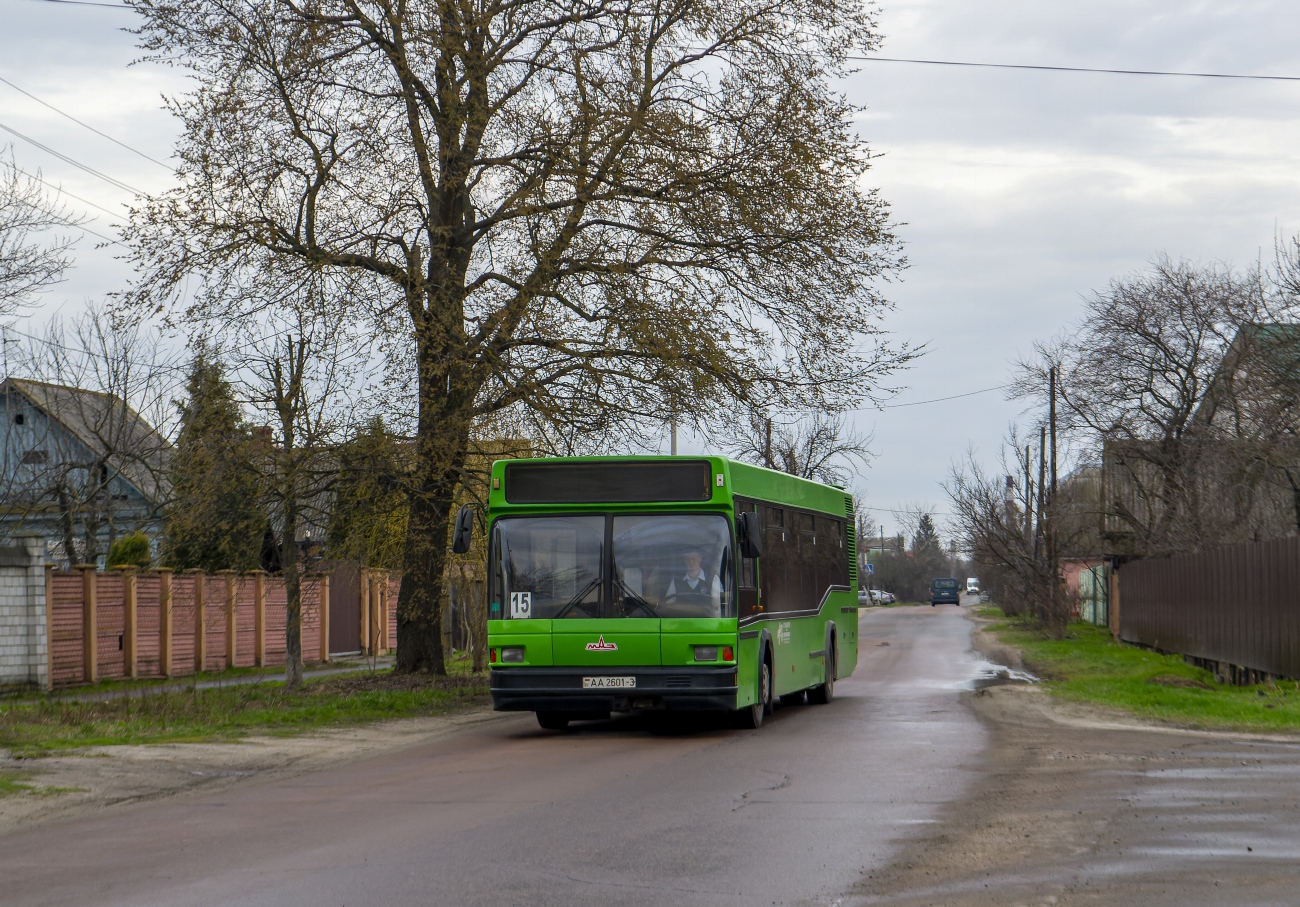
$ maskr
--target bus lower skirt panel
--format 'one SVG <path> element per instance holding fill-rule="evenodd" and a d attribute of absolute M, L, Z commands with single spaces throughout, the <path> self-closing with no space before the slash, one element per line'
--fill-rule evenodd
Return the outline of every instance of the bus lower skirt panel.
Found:
<path fill-rule="evenodd" d="M 737 700 L 736 667 L 625 668 L 517 668 L 491 671 L 490 688 L 495 710 L 600 712 L 611 711 L 666 710 L 724 711 L 735 710 Z M 636 687 L 615 689 L 583 688 L 583 679 L 595 676 L 636 677 Z"/>

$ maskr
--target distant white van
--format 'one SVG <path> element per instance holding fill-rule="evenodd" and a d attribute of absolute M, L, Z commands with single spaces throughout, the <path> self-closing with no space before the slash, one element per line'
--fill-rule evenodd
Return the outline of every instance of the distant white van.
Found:
<path fill-rule="evenodd" d="M 979 582 L 977 577 L 968 577 L 966 580 L 966 592 L 972 594 L 979 594 Z"/>

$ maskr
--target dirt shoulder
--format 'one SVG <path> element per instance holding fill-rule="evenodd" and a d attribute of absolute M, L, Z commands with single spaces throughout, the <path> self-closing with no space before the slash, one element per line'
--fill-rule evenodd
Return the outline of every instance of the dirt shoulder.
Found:
<path fill-rule="evenodd" d="M 502 718 L 486 706 L 451 716 L 404 719 L 308 733 L 297 736 L 254 736 L 228 743 L 179 743 L 92 747 L 31 759 L 0 759 L 0 773 L 17 773 L 33 790 L 0 798 L 0 837 L 43 822 L 65 819 L 131 804 L 187 794 L 196 790 L 211 790 L 248 780 L 296 775 L 454 736 L 478 725 Z"/>
<path fill-rule="evenodd" d="M 1159 727 L 1084 706 L 1058 703 L 1037 687 L 1005 685 L 966 694 L 966 702 L 990 731 L 990 744 L 971 796 L 950 807 L 931 833 L 909 842 L 892 866 L 867 878 L 849 903 L 965 907 L 1052 904 L 1074 905 L 1133 904 L 1176 907 L 1231 901 L 1238 904 L 1293 904 L 1300 876 L 1300 739 Z M 977 632 L 977 647 L 991 660 L 1008 662 L 992 641 Z"/>

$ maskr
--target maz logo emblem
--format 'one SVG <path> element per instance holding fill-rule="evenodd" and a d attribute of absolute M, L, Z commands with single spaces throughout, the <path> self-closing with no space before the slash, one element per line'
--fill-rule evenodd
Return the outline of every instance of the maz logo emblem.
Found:
<path fill-rule="evenodd" d="M 586 651 L 614 651 L 618 649 L 617 643 L 607 643 L 603 638 L 602 634 L 596 642 L 590 642 L 585 645 Z"/>

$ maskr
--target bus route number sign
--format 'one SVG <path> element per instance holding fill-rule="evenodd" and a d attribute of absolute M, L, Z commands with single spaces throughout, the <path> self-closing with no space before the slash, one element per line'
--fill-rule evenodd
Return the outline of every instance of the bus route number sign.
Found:
<path fill-rule="evenodd" d="M 511 592 L 510 597 L 511 619 L 526 619 L 531 617 L 531 592 Z"/>

